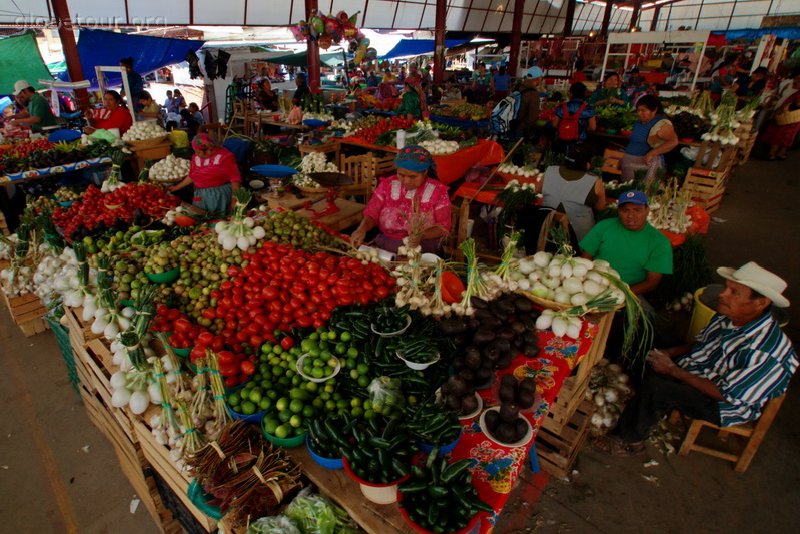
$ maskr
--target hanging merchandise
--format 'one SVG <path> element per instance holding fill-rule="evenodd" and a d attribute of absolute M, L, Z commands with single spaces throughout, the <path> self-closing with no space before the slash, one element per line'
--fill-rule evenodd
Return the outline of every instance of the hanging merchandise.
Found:
<path fill-rule="evenodd" d="M 350 53 L 355 55 L 354 67 L 366 59 L 376 59 L 377 51 L 373 48 L 369 48 L 370 41 L 356 28 L 357 13 L 349 17 L 345 11 L 340 11 L 336 16 L 330 15 L 320 15 L 317 11 L 313 11 L 307 21 L 302 20 L 290 28 L 297 41 L 317 42 L 321 50 L 326 50 L 335 44 L 339 44 L 343 39 L 348 41 L 347 49 Z"/>
<path fill-rule="evenodd" d="M 206 73 L 206 77 L 211 80 L 217 79 L 217 60 L 213 54 L 210 50 L 204 50 L 204 60 L 203 62 Z"/>
<path fill-rule="evenodd" d="M 218 77 L 222 79 L 226 78 L 227 74 L 228 66 L 228 62 L 231 57 L 229 53 L 223 50 L 219 50 L 217 55 L 216 68 Z"/>
<path fill-rule="evenodd" d="M 199 60 L 195 52 L 190 50 L 185 57 L 185 62 L 186 60 L 189 64 L 190 79 L 201 78 L 202 74 L 199 67 Z"/>

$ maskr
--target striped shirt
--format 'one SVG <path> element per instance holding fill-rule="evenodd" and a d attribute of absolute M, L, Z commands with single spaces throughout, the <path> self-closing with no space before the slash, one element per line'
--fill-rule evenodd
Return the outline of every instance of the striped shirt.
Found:
<path fill-rule="evenodd" d="M 697 343 L 689 354 L 675 362 L 689 372 L 710 380 L 716 384 L 726 400 L 718 402 L 722 426 L 736 425 L 757 419 L 764 404 L 769 400 L 780 396 L 786 391 L 790 379 L 798 366 L 798 357 L 788 337 L 782 332 L 770 313 L 766 313 L 758 319 L 741 327 L 737 327 L 725 316 L 717 313 L 706 328 L 698 335 Z"/>

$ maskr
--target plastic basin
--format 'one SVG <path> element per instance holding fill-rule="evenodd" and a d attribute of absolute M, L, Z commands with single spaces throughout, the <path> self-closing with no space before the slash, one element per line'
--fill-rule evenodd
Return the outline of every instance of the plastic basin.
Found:
<path fill-rule="evenodd" d="M 212 519 L 219 521 L 223 515 L 219 507 L 208 504 L 208 496 L 204 492 L 197 480 L 192 480 L 187 489 L 187 495 L 189 499 L 199 510 Z"/>
<path fill-rule="evenodd" d="M 311 445 L 309 434 L 307 434 L 305 440 L 306 447 L 309 453 L 309 454 L 316 463 L 326 469 L 335 470 L 343 469 L 343 465 L 342 458 L 336 458 L 332 459 L 321 456 L 314 451 Z"/>
<path fill-rule="evenodd" d="M 161 273 L 154 274 L 146 273 L 147 278 L 152 282 L 160 284 L 165 284 L 173 282 L 179 277 L 180 273 L 180 267 L 177 267 L 171 270 Z"/>
<path fill-rule="evenodd" d="M 457 445 L 460 440 L 462 434 L 460 431 L 456 439 L 450 443 L 439 447 L 439 454 L 447 454 L 453 451 Z M 421 452 L 426 454 L 430 454 L 436 446 L 431 444 L 419 441 L 417 443 L 418 448 Z"/>
<path fill-rule="evenodd" d="M 402 517 L 414 531 L 423 534 L 434 534 L 434 532 L 428 530 L 411 520 L 405 507 L 402 505 L 403 501 L 402 491 L 398 490 L 397 495 L 398 508 Z M 465 527 L 451 534 L 477 534 L 481 528 L 480 511 L 473 516 Z"/>
<path fill-rule="evenodd" d="M 264 431 L 262 425 L 262 433 L 265 438 L 273 444 L 285 448 L 296 448 L 302 446 L 307 438 L 308 432 L 305 432 L 297 436 L 289 438 L 280 438 Z"/>
<path fill-rule="evenodd" d="M 355 481 L 359 483 L 360 489 L 365 498 L 377 504 L 391 504 L 397 501 L 397 493 L 398 485 L 408 479 L 410 475 L 406 475 L 390 484 L 378 484 L 366 481 L 357 476 L 350 467 L 346 458 L 342 458 L 343 467 L 346 473 Z"/>
<path fill-rule="evenodd" d="M 249 423 L 260 423 L 263 417 L 269 410 L 260 411 L 248 415 L 237 412 L 233 410 L 230 406 L 226 404 L 226 408 L 233 419 L 238 420 L 243 420 Z"/>

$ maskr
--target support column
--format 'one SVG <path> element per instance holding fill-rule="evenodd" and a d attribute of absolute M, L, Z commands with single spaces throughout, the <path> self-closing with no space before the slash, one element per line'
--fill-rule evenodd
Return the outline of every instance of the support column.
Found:
<path fill-rule="evenodd" d="M 576 0 L 568 0 L 567 7 L 565 15 L 565 20 L 563 30 L 563 36 L 568 37 L 572 35 L 572 29 L 573 25 L 574 15 L 576 4 Z"/>
<path fill-rule="evenodd" d="M 634 1 L 633 6 L 633 10 L 631 16 L 629 28 L 630 30 L 634 30 L 637 26 L 638 21 L 640 12 L 641 5 L 641 1 Z"/>
<path fill-rule="evenodd" d="M 509 63 L 507 73 L 516 79 L 519 69 L 519 56 L 521 45 L 521 25 L 525 0 L 515 0 L 512 24 Z"/>
<path fill-rule="evenodd" d="M 656 30 L 661 9 L 661 6 L 656 6 L 653 10 L 653 16 L 651 21 L 650 30 L 651 31 L 656 31 Z"/>
<path fill-rule="evenodd" d="M 51 0 L 51 3 L 58 28 L 59 35 L 69 75 L 72 82 L 77 82 L 85 80 L 74 36 L 73 29 L 68 6 L 66 0 Z M 88 93 L 86 89 L 76 89 L 74 92 L 79 108 L 84 111 L 88 110 L 90 106 Z"/>
<path fill-rule="evenodd" d="M 310 88 L 313 92 L 321 88 L 320 81 L 320 68 L 319 47 L 316 41 L 307 41 L 307 81 Z M 305 0 L 306 16 L 306 21 L 310 18 L 313 11 L 318 11 L 318 0 Z"/>
<path fill-rule="evenodd" d="M 447 0 L 436 0 L 435 27 L 435 42 L 434 59 L 433 82 L 435 86 L 440 86 L 444 83 L 445 61 L 445 47 L 447 4 Z"/>
<path fill-rule="evenodd" d="M 606 4 L 602 23 L 600 33 L 601 36 L 607 36 L 609 28 L 612 11 L 612 0 L 606 0 Z"/>

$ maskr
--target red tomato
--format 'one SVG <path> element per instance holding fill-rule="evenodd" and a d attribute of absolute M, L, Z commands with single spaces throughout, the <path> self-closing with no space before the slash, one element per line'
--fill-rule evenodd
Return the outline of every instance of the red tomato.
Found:
<path fill-rule="evenodd" d="M 285 350 L 289 350 L 293 347 L 295 343 L 293 338 L 288 336 L 285 336 L 281 341 L 281 347 Z"/>
<path fill-rule="evenodd" d="M 251 361 L 245 360 L 240 363 L 240 367 L 241 373 L 246 376 L 250 376 L 254 374 L 256 370 L 255 365 Z"/>

